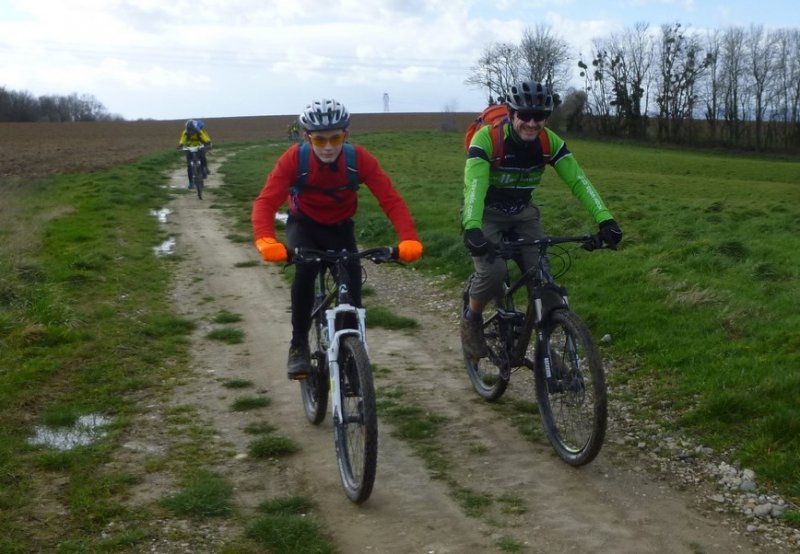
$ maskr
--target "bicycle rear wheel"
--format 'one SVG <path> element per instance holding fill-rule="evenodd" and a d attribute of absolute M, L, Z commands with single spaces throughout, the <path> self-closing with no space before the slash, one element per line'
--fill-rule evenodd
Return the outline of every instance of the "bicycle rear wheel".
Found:
<path fill-rule="evenodd" d="M 345 336 L 341 342 L 339 356 L 339 374 L 342 414 L 342 420 L 334 419 L 334 436 L 341 481 L 346 494 L 352 502 L 361 503 L 368 499 L 372 490 L 376 473 L 378 437 L 377 417 L 374 386 L 368 358 L 364 346 L 356 336 Z"/>
<path fill-rule="evenodd" d="M 317 299 L 313 310 L 317 313 L 313 322 L 313 340 L 311 344 L 314 348 L 311 354 L 311 370 L 306 378 L 300 381 L 300 393 L 303 398 L 303 408 L 309 421 L 315 425 L 319 425 L 325 418 L 325 413 L 328 408 L 328 373 L 327 350 L 328 328 L 322 325 L 325 320 L 325 313 L 317 310 L 322 300 Z"/>
<path fill-rule="evenodd" d="M 547 377 L 542 353 L 536 353 L 535 376 L 537 400 L 546 435 L 559 457 L 570 465 L 581 466 L 591 462 L 600 451 L 605 436 L 607 421 L 607 393 L 602 362 L 588 328 L 573 312 L 565 309 L 557 309 L 552 312 L 545 329 L 544 336 L 549 351 L 551 378 Z"/>
<path fill-rule="evenodd" d="M 488 357 L 475 360 L 464 351 L 464 358 L 466 369 L 474 390 L 485 400 L 492 401 L 499 399 L 505 392 L 509 382 L 510 372 L 505 333 L 500 318 L 493 317 L 488 319 L 484 329 L 484 334 L 489 352 Z M 466 309 L 469 302 L 469 291 L 473 277 L 471 276 L 467 282 L 463 291 L 462 314 Z M 485 313 L 491 313 L 491 307 Z"/>

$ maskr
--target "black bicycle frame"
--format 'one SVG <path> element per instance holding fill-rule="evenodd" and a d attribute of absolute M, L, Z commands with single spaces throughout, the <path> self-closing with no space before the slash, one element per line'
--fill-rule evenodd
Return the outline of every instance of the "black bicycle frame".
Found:
<path fill-rule="evenodd" d="M 524 364 L 530 366 L 529 361 L 524 358 L 534 330 L 536 330 L 537 345 L 536 352 L 537 358 L 548 367 L 550 354 L 546 350 L 543 331 L 550 314 L 554 309 L 569 308 L 567 289 L 555 283 L 551 273 L 547 250 L 554 242 L 547 240 L 542 241 L 538 240 L 528 244 L 537 246 L 539 252 L 537 264 L 529 268 L 513 283 L 506 279 L 506 287 L 501 301 L 502 305 L 498 303 L 496 312 L 491 318 L 500 318 L 502 333 L 505 338 L 511 367 L 518 367 Z M 527 288 L 528 299 L 526 311 L 509 310 L 508 305 L 514 305 L 513 297 L 523 286 Z M 512 255 L 505 255 L 506 262 L 516 258 Z"/>

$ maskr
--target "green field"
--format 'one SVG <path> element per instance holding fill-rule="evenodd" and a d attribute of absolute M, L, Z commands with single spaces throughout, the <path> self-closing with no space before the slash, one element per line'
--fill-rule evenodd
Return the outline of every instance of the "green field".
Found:
<path fill-rule="evenodd" d="M 570 146 L 626 233 L 620 251 L 574 252 L 574 266 L 561 282 L 569 287 L 574 307 L 597 336 L 611 334 L 612 343 L 603 347 L 604 356 L 615 361 L 612 383 L 638 387 L 648 396 L 641 416 L 668 422 L 757 472 L 757 476 L 794 501 L 800 500 L 800 289 L 798 281 L 800 262 L 800 162 L 658 149 L 624 144 L 570 141 Z M 162 390 L 164 381 L 186 369 L 189 333 L 195 324 L 171 314 L 168 294 L 172 260 L 154 256 L 152 248 L 166 238 L 149 210 L 163 207 L 168 198 L 166 171 L 177 167 L 173 151 L 108 171 L 64 176 L 16 187 L 0 179 L 0 496 L 0 552 L 28 552 L 35 545 L 59 539 L 63 552 L 86 552 L 109 519 L 157 518 L 158 514 L 127 514 L 116 500 L 137 478 L 122 471 L 103 471 L 140 398 Z M 458 229 L 464 155 L 461 135 L 433 132 L 371 134 L 354 137 L 376 155 L 408 201 L 426 248 L 419 270 L 449 275 L 453 293 L 471 269 Z M 285 144 L 221 145 L 220 153 L 236 153 L 221 170 L 226 182 L 219 204 L 231 217 L 231 236 L 249 237 L 250 205 Z M 116 414 L 106 441 L 75 451 L 54 453 L 27 444 L 32 426 L 68 424 L 85 413 Z M 582 208 L 551 170 L 537 193 L 546 228 L 555 234 L 595 230 Z M 397 239 L 364 187 L 358 219 L 359 239 L 365 243 L 391 243 Z M 59 499 L 70 516 L 41 522 L 28 520 L 41 486 L 53 480 L 60 482 Z M 197 449 L 175 454 L 201 463 L 218 455 L 203 449 L 203 436 L 197 435 Z M 198 469 L 190 464 L 184 469 L 189 483 Z M 141 539 L 134 527 L 129 536 L 132 545 Z M 121 545 L 106 545 L 97 551 L 120 550 Z"/>
<path fill-rule="evenodd" d="M 800 286 L 800 162 L 732 154 L 691 152 L 575 139 L 568 144 L 626 233 L 620 250 L 590 253 L 574 250 L 575 264 L 562 283 L 569 287 L 575 310 L 586 320 L 597 337 L 610 333 L 614 341 L 603 353 L 624 368 L 611 377 L 646 388 L 652 418 L 661 416 L 695 434 L 704 444 L 727 453 L 792 498 L 800 498 Z M 461 135 L 423 132 L 410 134 L 377 133 L 353 138 L 376 155 L 408 202 L 425 246 L 425 256 L 417 267 L 436 274 L 449 274 L 455 288 L 472 269 L 461 242 L 459 223 L 464 157 Z M 226 188 L 241 233 L 249 230 L 249 205 L 282 149 L 264 145 L 244 152 L 225 168 Z M 592 233 L 596 226 L 553 171 L 548 171 L 536 195 L 548 233 Z M 359 239 L 367 243 L 391 243 L 397 239 L 368 191 L 362 190 L 358 224 Z"/>

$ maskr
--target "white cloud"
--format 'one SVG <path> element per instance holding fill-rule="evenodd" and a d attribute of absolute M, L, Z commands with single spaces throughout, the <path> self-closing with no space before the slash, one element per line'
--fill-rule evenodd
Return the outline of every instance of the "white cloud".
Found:
<path fill-rule="evenodd" d="M 181 118 L 187 109 L 210 116 L 297 112 L 298 103 L 322 94 L 348 100 L 351 111 L 381 111 L 383 92 L 389 92 L 395 110 L 432 111 L 456 103 L 461 109 L 478 111 L 482 106 L 484 93 L 465 87 L 464 80 L 486 46 L 496 41 L 518 42 L 525 28 L 543 22 L 572 45 L 576 61 L 579 52 L 590 57 L 593 38 L 604 37 L 642 19 L 656 26 L 663 22 L 647 16 L 655 8 L 679 11 L 692 6 L 692 0 L 640 0 L 637 7 L 625 0 L 614 0 L 601 4 L 587 0 L 555 0 L 548 4 L 530 1 L 488 3 L 475 0 L 301 0 L 294 1 L 222 0 L 79 0 L 48 1 L 12 0 L 13 13 L 0 7 L 0 86 L 30 91 L 37 95 L 77 91 L 95 95 L 109 110 L 127 117 Z"/>

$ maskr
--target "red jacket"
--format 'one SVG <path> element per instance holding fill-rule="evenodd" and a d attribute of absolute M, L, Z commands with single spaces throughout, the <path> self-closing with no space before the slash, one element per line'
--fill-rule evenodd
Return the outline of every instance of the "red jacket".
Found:
<path fill-rule="evenodd" d="M 299 213 L 321 224 L 334 224 L 352 217 L 357 209 L 357 191 L 349 189 L 339 190 L 331 194 L 325 194 L 324 189 L 337 189 L 348 184 L 348 178 L 344 155 L 340 155 L 334 163 L 323 163 L 312 153 L 309 162 L 309 172 L 305 188 L 297 197 L 296 206 L 290 201 L 290 213 Z M 299 145 L 292 145 L 279 159 L 269 175 L 261 192 L 254 202 L 251 215 L 254 238 L 275 237 L 275 215 L 280 207 L 289 199 L 289 191 L 297 177 L 299 168 Z M 407 240 L 419 240 L 413 220 L 405 202 L 380 166 L 376 158 L 360 145 L 356 145 L 356 165 L 360 179 L 370 190 L 391 222 L 400 241 Z"/>

